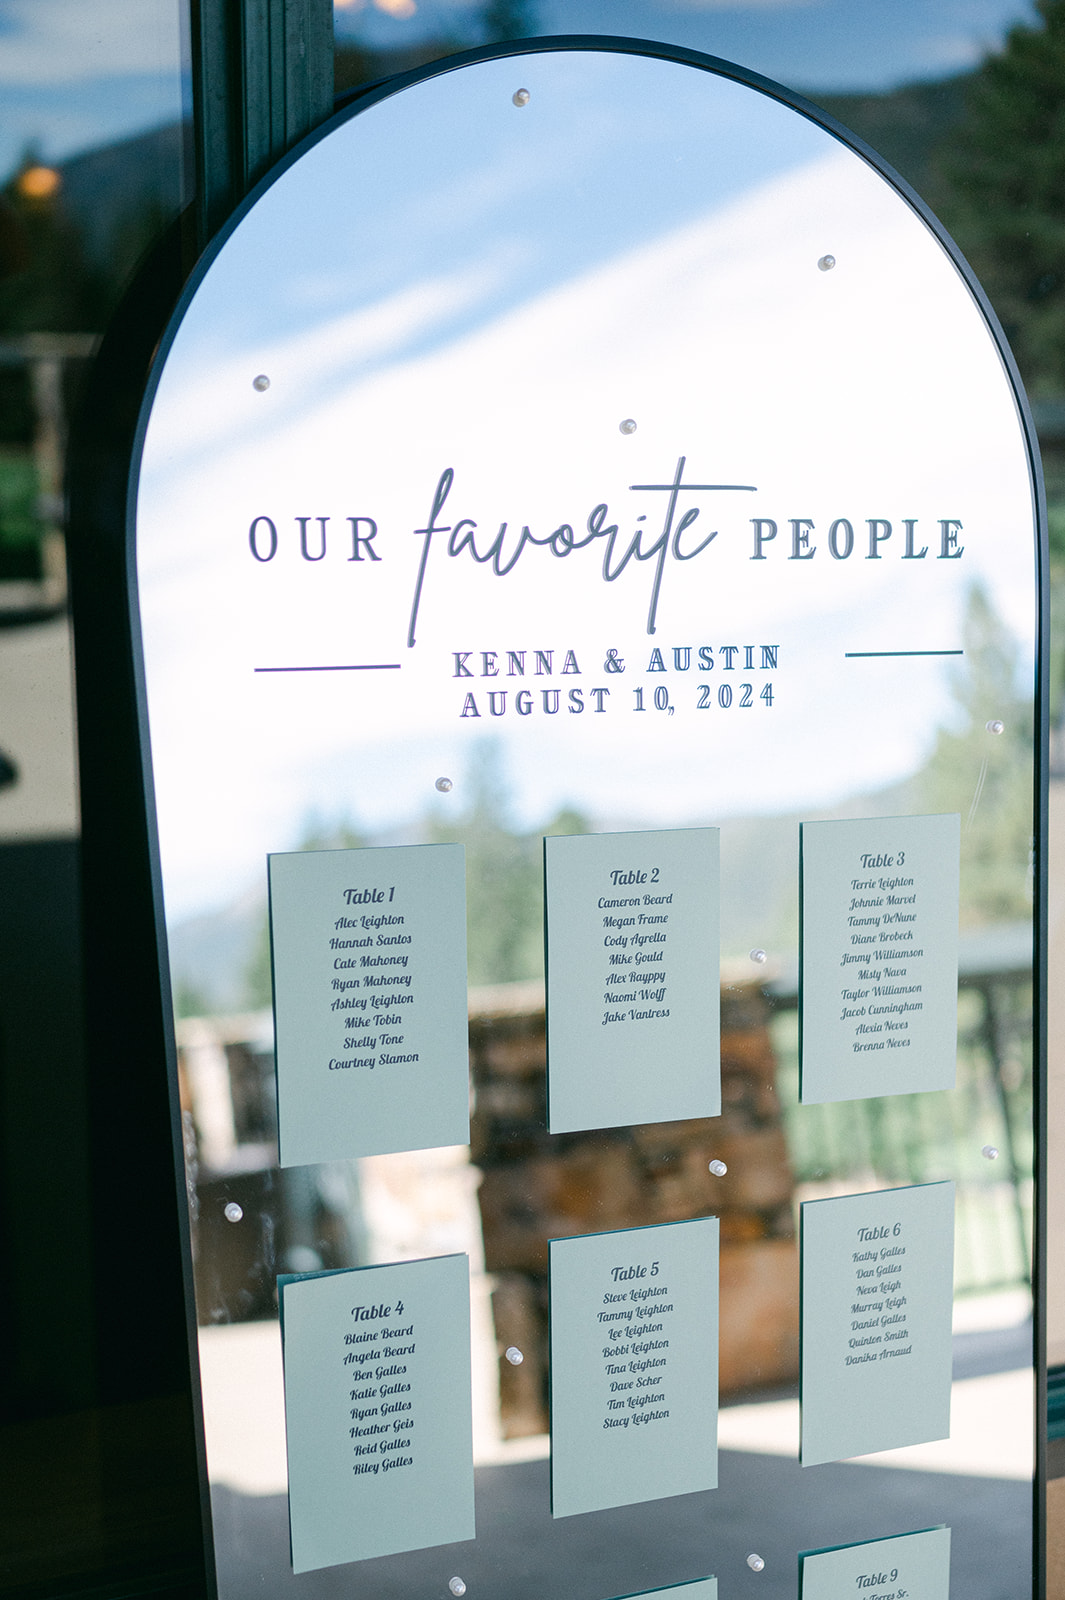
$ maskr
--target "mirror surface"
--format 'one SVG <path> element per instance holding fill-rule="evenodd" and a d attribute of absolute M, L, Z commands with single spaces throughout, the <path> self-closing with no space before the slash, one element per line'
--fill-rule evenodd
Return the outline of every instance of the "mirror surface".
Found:
<path fill-rule="evenodd" d="M 443 1592 L 458 1573 L 471 1593 L 601 1600 L 716 1574 L 723 1594 L 793 1595 L 798 1551 L 951 1525 L 954 1591 L 982 1600 L 1025 1588 L 1031 1557 L 1031 866 L 1036 567 L 1032 475 L 1015 397 L 984 315 L 940 239 L 872 164 L 781 99 L 696 65 L 602 49 L 501 57 L 429 77 L 339 120 L 260 193 L 204 267 L 157 369 L 136 489 L 136 566 L 162 870 L 187 1121 L 206 1423 L 222 1595 Z M 277 1168 L 265 901 L 267 852 L 448 841 L 467 845 L 473 1144 L 285 1170 Z M 293 1578 L 289 1561 L 276 1274 L 448 1253 L 471 1258 L 478 1539 Z M 723 1118 L 551 1137 L 544 1129 L 541 834 L 721 826 Z M 722 1216 L 721 1480 L 718 1490 L 552 1522 L 547 1495 L 547 1238 L 713 1214 Z M 798 825 L 800 821 L 957 811 L 962 825 L 958 1082 L 955 1090 L 812 1107 L 797 1103 Z M 797 1205 L 804 1200 L 949 1178 L 958 1185 L 953 1422 L 949 1440 L 803 1470 L 798 1464 Z M 501 1352 L 524 1341 L 529 1359 L 509 1370 Z"/>

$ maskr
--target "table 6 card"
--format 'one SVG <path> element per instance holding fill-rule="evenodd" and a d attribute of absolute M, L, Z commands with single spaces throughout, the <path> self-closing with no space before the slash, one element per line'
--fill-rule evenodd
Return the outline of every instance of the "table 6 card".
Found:
<path fill-rule="evenodd" d="M 809 1466 L 948 1437 L 950 1424 L 955 1189 L 953 1182 L 943 1182 L 807 1202 L 801 1206 L 801 1462 Z"/>
<path fill-rule="evenodd" d="M 554 1133 L 719 1115 L 720 1109 L 719 1008 L 719 830 L 703 828 L 578 836 L 555 836 L 545 839 L 545 884 L 549 1132 Z"/>
<path fill-rule="evenodd" d="M 279 1279 L 283 1347 L 292 1563 L 294 1573 L 474 1538 L 469 1283 L 468 1258 L 456 1255 L 397 1264 Z"/>
<path fill-rule="evenodd" d="M 268 858 L 276 1042 L 280 1163 L 284 1166 L 464 1143 L 468 1140 L 468 1046 L 464 853 L 460 844 L 274 854 Z"/>
<path fill-rule="evenodd" d="M 715 1217 L 550 1241 L 551 1455 L 552 1516 L 562 1517 L 717 1487 L 718 1257 L 719 1224 Z"/>
<path fill-rule="evenodd" d="M 956 1052 L 960 818 L 955 814 L 803 823 L 801 829 L 800 1094 L 806 1104 L 953 1088 Z"/>
<path fill-rule="evenodd" d="M 799 1558 L 800 1576 L 800 1600 L 949 1600 L 951 1530 L 943 1526 L 837 1548 L 802 1553 Z"/>

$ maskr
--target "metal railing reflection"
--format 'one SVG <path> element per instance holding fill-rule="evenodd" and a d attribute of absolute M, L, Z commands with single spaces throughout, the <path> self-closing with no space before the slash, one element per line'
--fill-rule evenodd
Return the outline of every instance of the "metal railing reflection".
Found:
<path fill-rule="evenodd" d="M 1027 922 L 995 925 L 961 936 L 959 956 L 959 1011 L 957 1085 L 953 1092 L 908 1095 L 813 1106 L 798 1106 L 797 997 L 794 977 L 781 977 L 770 986 L 775 1010 L 773 1032 L 798 1201 L 834 1193 L 953 1177 L 957 1184 L 955 1293 L 964 1294 L 1031 1283 L 1034 1150 L 1032 1132 L 1032 927 Z"/>
<path fill-rule="evenodd" d="M 715 1214 L 722 1219 L 721 1386 L 725 1398 L 793 1385 L 798 1371 L 797 1213 L 802 1199 L 954 1176 L 958 1186 L 956 1292 L 966 1294 L 1029 1284 L 1032 1213 L 1031 930 L 1024 924 L 996 926 L 962 939 L 957 1090 L 806 1107 L 798 1105 L 796 991 L 786 976 L 722 982 L 722 1117 L 549 1136 L 545 1130 L 546 1044 L 543 984 L 511 984 L 470 992 L 471 1145 L 282 1170 L 277 1167 L 270 1013 L 178 1023 L 199 1320 L 205 1326 L 275 1317 L 277 1273 L 352 1266 L 461 1249 L 470 1256 L 475 1300 L 476 1364 L 496 1446 L 547 1431 L 547 1240 L 553 1237 Z M 505 1359 L 511 1347 L 523 1352 L 520 1364 Z"/>

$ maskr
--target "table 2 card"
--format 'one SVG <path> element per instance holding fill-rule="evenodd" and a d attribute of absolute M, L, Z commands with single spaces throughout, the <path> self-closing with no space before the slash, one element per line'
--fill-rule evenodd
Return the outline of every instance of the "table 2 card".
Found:
<path fill-rule="evenodd" d="M 552 1515 L 561 1517 L 713 1488 L 717 1485 L 718 1219 L 703 1219 L 550 1241 L 551 1447 Z"/>
<path fill-rule="evenodd" d="M 707 828 L 545 838 L 545 881 L 549 1132 L 555 1133 L 720 1114 L 719 1011 L 719 830 Z"/>
<path fill-rule="evenodd" d="M 279 1280 L 283 1346 L 292 1562 L 295 1573 L 474 1537 L 468 1258 L 454 1256 Z"/>
<path fill-rule="evenodd" d="M 803 1553 L 800 1557 L 800 1600 L 949 1600 L 950 1558 L 950 1528 L 939 1527 L 843 1547 Z"/>
<path fill-rule="evenodd" d="M 804 823 L 801 828 L 801 1100 L 806 1104 L 951 1088 L 955 1081 L 960 819 L 956 814 Z"/>
<path fill-rule="evenodd" d="M 952 1363 L 954 1183 L 944 1182 L 803 1203 L 801 1210 L 801 1462 L 807 1466 L 949 1437 Z"/>
<path fill-rule="evenodd" d="M 464 853 L 460 844 L 337 851 L 313 851 L 269 856 L 270 912 L 274 986 L 280 1162 L 283 1166 L 463 1143 L 468 1140 L 468 1046 Z"/>

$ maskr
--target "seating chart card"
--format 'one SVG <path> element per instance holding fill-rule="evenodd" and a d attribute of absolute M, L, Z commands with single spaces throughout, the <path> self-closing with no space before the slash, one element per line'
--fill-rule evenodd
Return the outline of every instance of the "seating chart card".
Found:
<path fill-rule="evenodd" d="M 720 1111 L 719 1010 L 719 830 L 704 828 L 545 838 L 545 879 L 549 1128 L 552 1133 L 717 1115 Z"/>
<path fill-rule="evenodd" d="M 801 829 L 801 1099 L 806 1104 L 951 1088 L 955 1081 L 960 819 L 956 814 L 804 823 Z"/>
<path fill-rule="evenodd" d="M 718 1281 L 718 1219 L 703 1219 L 550 1241 L 551 1453 L 552 1515 L 562 1517 L 717 1487 Z"/>
<path fill-rule="evenodd" d="M 803 1203 L 801 1210 L 801 1462 L 807 1466 L 949 1437 L 950 1422 L 955 1184 L 943 1182 Z"/>
<path fill-rule="evenodd" d="M 712 1577 L 642 1592 L 638 1595 L 619 1597 L 619 1600 L 649 1600 L 653 1596 L 661 1600 L 702 1600 L 717 1600 L 718 1593 L 716 1577 Z"/>
<path fill-rule="evenodd" d="M 454 1255 L 404 1263 L 281 1279 L 279 1283 L 283 1345 L 292 1565 L 294 1573 L 474 1538 L 469 1285 L 468 1257 Z"/>
<path fill-rule="evenodd" d="M 463 1143 L 469 1139 L 468 1047 L 464 851 L 459 844 L 333 851 L 310 851 L 269 856 L 269 874 L 277 1069 L 280 1164 L 286 1166 Z"/>
<path fill-rule="evenodd" d="M 949 1600 L 950 1556 L 950 1528 L 940 1527 L 833 1549 L 800 1554 L 800 1600 L 930 1600 Z"/>

